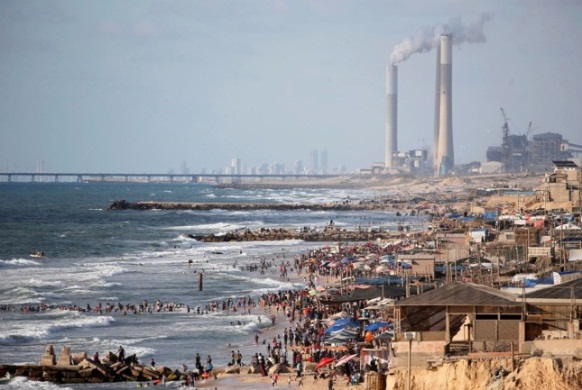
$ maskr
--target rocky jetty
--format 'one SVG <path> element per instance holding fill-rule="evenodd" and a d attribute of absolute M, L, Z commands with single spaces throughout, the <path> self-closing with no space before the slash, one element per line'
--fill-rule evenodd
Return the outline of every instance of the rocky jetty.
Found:
<path fill-rule="evenodd" d="M 386 210 L 392 208 L 391 204 L 386 202 L 366 201 L 353 202 L 349 201 L 320 204 L 293 204 L 271 203 L 204 203 L 182 202 L 163 202 L 147 201 L 131 203 L 125 200 L 114 201 L 107 210 L 200 210 L 204 211 L 218 209 L 233 211 L 274 210 L 278 211 L 301 210 L 323 211 L 338 210 Z"/>
<path fill-rule="evenodd" d="M 164 367 L 154 368 L 137 363 L 135 356 L 131 356 L 123 361 L 118 361 L 117 355 L 111 352 L 101 359 L 96 360 L 88 358 L 86 352 L 72 353 L 69 347 L 63 347 L 58 357 L 56 356 L 52 345 L 47 345 L 38 365 L 10 365 L 4 364 L 0 365 L 0 377 L 10 376 L 11 377 L 22 376 L 35 381 L 45 381 L 55 383 L 93 383 L 138 381 L 136 382 L 157 381 L 164 379 L 170 380 L 178 380 L 181 376 L 179 371 Z"/>
<path fill-rule="evenodd" d="M 410 230 L 409 226 L 400 226 L 398 232 L 383 231 L 373 228 L 350 230 L 340 228 L 332 226 L 328 226 L 321 230 L 305 229 L 289 229 L 279 228 L 273 229 L 263 228 L 256 230 L 243 229 L 222 234 L 198 235 L 187 234 L 186 237 L 203 242 L 228 242 L 257 241 L 298 240 L 313 242 L 348 241 L 353 242 L 372 241 L 379 239 L 388 239 L 397 237 Z"/>

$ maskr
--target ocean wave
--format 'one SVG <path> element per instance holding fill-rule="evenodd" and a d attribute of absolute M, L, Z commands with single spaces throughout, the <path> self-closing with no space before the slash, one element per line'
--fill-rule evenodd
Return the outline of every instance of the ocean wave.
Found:
<path fill-rule="evenodd" d="M 34 278 L 32 278 L 27 281 L 25 281 L 21 284 L 26 285 L 33 287 L 49 287 L 60 286 L 64 283 L 61 281 L 45 281 Z"/>
<path fill-rule="evenodd" d="M 28 379 L 24 377 L 19 376 L 12 379 L 7 383 L 2 386 L 3 389 L 10 390 L 25 390 L 29 389 L 34 390 L 73 390 L 72 388 L 47 382 L 33 381 Z"/>
<path fill-rule="evenodd" d="M 109 326 L 115 319 L 109 316 L 73 316 L 67 315 L 59 319 L 54 319 L 50 322 L 46 321 L 39 322 L 39 320 L 22 323 L 12 323 L 0 329 L 0 341 L 17 344 L 26 339 L 40 339 L 45 338 L 53 332 L 61 329 L 76 328 L 88 328 Z M 74 312 L 66 312 L 68 314 Z"/>
<path fill-rule="evenodd" d="M 11 265 L 25 266 L 32 265 L 41 265 L 42 263 L 37 261 L 23 258 L 16 258 L 18 259 L 6 260 L 0 260 L 0 265 L 4 264 Z"/>

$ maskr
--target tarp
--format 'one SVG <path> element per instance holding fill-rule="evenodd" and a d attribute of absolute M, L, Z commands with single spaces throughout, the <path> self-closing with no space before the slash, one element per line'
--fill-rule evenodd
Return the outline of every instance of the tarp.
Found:
<path fill-rule="evenodd" d="M 337 321 L 331 326 L 327 328 L 324 332 L 326 335 L 343 329 L 346 327 L 350 327 L 355 328 L 360 327 L 360 322 L 356 320 L 354 320 L 350 318 L 348 322 L 345 322 L 341 320 L 341 319 Z"/>
<path fill-rule="evenodd" d="M 390 332 L 387 331 L 375 336 L 374 339 L 377 340 L 388 340 L 394 338 L 394 333 Z"/>
<path fill-rule="evenodd" d="M 556 227 L 555 230 L 582 230 L 579 226 L 577 226 L 570 222 L 567 223 Z"/>
<path fill-rule="evenodd" d="M 390 351 L 387 349 L 362 349 L 360 353 L 361 361 L 360 359 L 362 365 L 370 364 L 371 360 L 374 358 L 379 362 L 379 366 L 383 369 L 388 369 Z"/>
<path fill-rule="evenodd" d="M 392 324 L 387 322 L 380 322 L 382 321 L 378 322 L 372 323 L 366 326 L 365 329 L 366 330 L 374 331 L 384 327 L 392 326 Z"/>
<path fill-rule="evenodd" d="M 346 327 L 339 330 L 335 331 L 334 331 L 330 334 L 331 338 L 336 339 L 343 339 L 343 341 L 347 341 L 349 340 L 358 338 L 358 337 L 360 333 L 360 328 L 348 327 Z"/>

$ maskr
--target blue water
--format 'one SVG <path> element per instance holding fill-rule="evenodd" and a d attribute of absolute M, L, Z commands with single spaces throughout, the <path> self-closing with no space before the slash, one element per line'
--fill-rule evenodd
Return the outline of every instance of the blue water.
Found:
<path fill-rule="evenodd" d="M 186 234 L 218 234 L 240 228 L 282 227 L 295 228 L 306 226 L 322 228 L 332 219 L 336 225 L 348 228 L 359 226 L 384 226 L 395 230 L 399 222 L 421 224 L 420 220 L 398 217 L 388 212 L 312 212 L 308 210 L 283 212 L 265 210 L 230 212 L 218 209 L 209 211 L 106 211 L 114 200 L 143 201 L 246 202 L 316 203 L 369 198 L 378 194 L 367 190 L 251 190 L 218 189 L 208 185 L 191 184 L 25 183 L 2 183 L 0 187 L 0 305 L 10 305 L 15 311 L 0 311 L 0 363 L 38 363 L 47 344 L 53 344 L 57 355 L 63 346 L 71 347 L 72 351 L 104 354 L 123 345 L 128 355 L 135 353 L 146 363 L 152 358 L 162 365 L 180 369 L 182 362 L 193 366 L 193 356 L 212 354 L 216 365 L 226 365 L 232 347 L 250 350 L 254 333 L 267 326 L 267 321 L 258 322 L 257 312 L 249 314 L 216 312 L 196 315 L 194 309 L 215 301 L 246 296 L 256 299 L 260 294 L 278 289 L 301 288 L 302 284 L 280 279 L 276 268 L 264 275 L 246 271 L 243 266 L 265 259 L 277 264 L 323 244 L 297 241 L 226 243 L 203 243 L 187 238 Z M 185 305 L 180 310 L 147 314 L 98 313 L 55 309 L 28 313 L 21 311 L 21 307 L 41 305 L 76 305 L 81 307 L 111 304 L 138 304 L 147 299 L 151 304 L 157 300 Z M 197 291 L 198 274 L 204 272 L 204 290 Z M 45 251 L 46 258 L 32 258 L 29 253 L 36 250 Z M 188 313 L 186 304 L 194 310 Z"/>

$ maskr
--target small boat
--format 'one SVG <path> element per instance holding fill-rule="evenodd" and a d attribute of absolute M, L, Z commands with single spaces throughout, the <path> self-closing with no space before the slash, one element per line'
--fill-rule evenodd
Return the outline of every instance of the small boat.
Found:
<path fill-rule="evenodd" d="M 35 251 L 30 254 L 30 257 L 37 258 L 44 258 L 45 256 L 45 252 L 43 251 Z"/>

